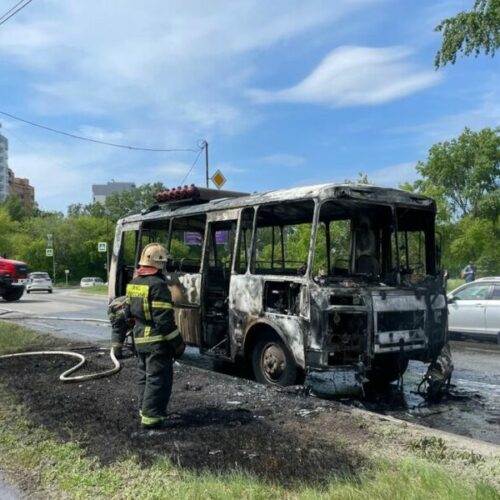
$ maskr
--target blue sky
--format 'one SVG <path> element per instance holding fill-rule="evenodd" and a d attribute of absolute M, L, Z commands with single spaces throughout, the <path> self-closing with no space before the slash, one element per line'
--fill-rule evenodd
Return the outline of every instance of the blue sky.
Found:
<path fill-rule="evenodd" d="M 456 65 L 435 71 L 433 61 L 441 36 L 432 30 L 440 20 L 472 6 L 473 0 L 411 2 L 392 0 L 278 0 L 144 1 L 120 0 L 37 0 L 0 27 L 0 110 L 65 131 L 107 141 L 156 148 L 192 148 L 205 138 L 209 143 L 211 172 L 219 168 L 227 179 L 225 189 L 256 191 L 357 178 L 362 171 L 376 184 L 391 186 L 416 179 L 415 163 L 425 159 L 431 144 L 457 136 L 466 125 L 474 129 L 500 125 L 500 58 L 484 57 L 459 59 Z M 0 116 L 3 132 L 10 140 L 9 164 L 18 176 L 31 178 L 41 209 L 64 210 L 71 203 L 89 203 L 92 184 L 113 180 L 140 183 L 161 181 L 168 186 L 177 186 L 191 167 L 195 153 L 147 153 L 122 150 L 71 140 Z M 185 182 L 204 185 L 203 156 Z M 14 0 L 0 0 L 0 15 L 12 6 Z"/>

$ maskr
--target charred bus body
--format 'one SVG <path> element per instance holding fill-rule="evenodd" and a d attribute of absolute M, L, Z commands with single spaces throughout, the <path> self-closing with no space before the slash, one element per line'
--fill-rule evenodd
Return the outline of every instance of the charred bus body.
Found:
<path fill-rule="evenodd" d="M 179 284 L 182 292 L 176 299 L 176 320 L 187 344 L 199 346 L 200 352 L 235 362 L 245 361 L 252 366 L 256 379 L 262 382 L 283 385 L 294 384 L 307 370 L 321 370 L 336 373 L 353 372 L 358 380 L 392 381 L 405 371 L 409 358 L 432 363 L 446 342 L 447 308 L 442 277 L 438 269 L 435 235 L 435 204 L 432 199 L 418 194 L 366 185 L 344 185 L 327 184 L 251 195 L 204 190 L 203 196 L 174 199 L 154 207 L 146 213 L 125 218 L 118 222 L 110 271 L 109 297 L 122 296 L 144 245 L 152 241 L 165 243 L 172 256 L 168 271 L 171 279 Z M 166 193 L 160 193 L 158 200 L 166 198 Z"/>

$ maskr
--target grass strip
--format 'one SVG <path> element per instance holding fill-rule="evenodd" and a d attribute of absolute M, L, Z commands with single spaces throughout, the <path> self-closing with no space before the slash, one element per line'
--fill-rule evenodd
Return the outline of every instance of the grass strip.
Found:
<path fill-rule="evenodd" d="M 28 485 L 30 492 L 47 498 L 112 499 L 212 498 L 217 499 L 249 498 L 266 499 L 284 498 L 289 499 L 399 499 L 467 500 L 473 498 L 480 500 L 499 500 L 500 495 L 491 485 L 472 479 L 465 474 L 459 479 L 444 468 L 424 458 L 414 457 L 377 460 L 370 471 L 360 471 L 358 478 L 333 479 L 325 485 L 311 486 L 298 485 L 290 488 L 263 482 L 240 471 L 223 474 L 196 474 L 173 464 L 161 456 L 148 467 L 143 467 L 133 455 L 112 465 L 101 466 L 96 457 L 88 456 L 76 442 L 62 442 L 46 429 L 30 421 L 27 411 L 0 381 L 0 468 L 13 472 Z M 55 341 L 50 337 L 7 322 L 0 322 L 0 354 L 36 348 L 54 347 Z"/>
<path fill-rule="evenodd" d="M 84 288 L 80 288 L 80 292 L 91 295 L 107 295 L 108 291 L 108 289 L 107 285 L 96 285 L 96 286 Z"/>

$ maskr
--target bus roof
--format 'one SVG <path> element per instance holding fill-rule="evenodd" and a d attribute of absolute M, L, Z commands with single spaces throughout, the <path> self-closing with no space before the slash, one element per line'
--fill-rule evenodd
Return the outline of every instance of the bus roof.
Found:
<path fill-rule="evenodd" d="M 139 214 L 131 215 L 120 219 L 117 223 L 123 223 L 169 218 L 173 216 L 185 216 L 208 212 L 232 209 L 271 203 L 310 199 L 329 200 L 327 199 L 352 200 L 363 202 L 381 204 L 391 204 L 407 206 L 435 211 L 435 203 L 433 199 L 427 196 L 398 189 L 376 186 L 368 184 L 341 184 L 329 183 L 250 194 L 238 197 L 216 199 L 205 203 L 197 204 L 176 206 L 167 204 L 158 206 L 154 206 L 150 209 Z"/>

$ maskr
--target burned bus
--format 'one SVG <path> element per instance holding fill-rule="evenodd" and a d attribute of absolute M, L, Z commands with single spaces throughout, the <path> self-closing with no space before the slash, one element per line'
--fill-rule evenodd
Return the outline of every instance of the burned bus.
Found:
<path fill-rule="evenodd" d="M 446 341 L 447 309 L 443 279 L 438 267 L 439 250 L 435 234 L 436 205 L 432 199 L 415 193 L 363 184 L 325 184 L 250 195 L 199 188 L 168 190 L 157 195 L 157 204 L 142 213 L 121 219 L 117 225 L 110 270 L 109 289 L 110 298 L 124 294 L 143 247 L 150 242 L 160 242 L 169 249 L 168 279 L 179 286 L 182 292 L 175 300 L 176 321 L 186 343 L 198 347 L 201 353 L 233 362 L 249 364 L 258 382 L 279 385 L 293 385 L 309 371 L 329 372 L 342 378 L 349 372 L 359 381 L 391 382 L 404 373 L 410 359 L 433 363 Z"/>

